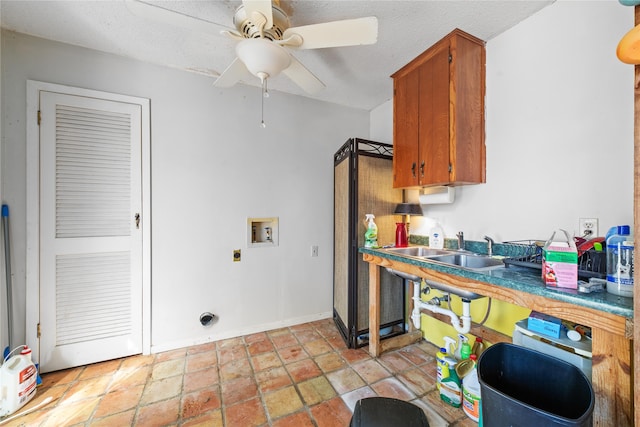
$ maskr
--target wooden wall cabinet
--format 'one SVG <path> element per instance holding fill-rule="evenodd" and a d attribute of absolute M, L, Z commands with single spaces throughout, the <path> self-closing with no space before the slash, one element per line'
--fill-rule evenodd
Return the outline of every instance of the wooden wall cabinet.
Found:
<path fill-rule="evenodd" d="M 438 185 L 457 185 L 485 183 L 485 131 L 484 127 L 485 99 L 485 47 L 483 41 L 460 30 L 456 29 L 391 76 L 394 81 L 394 155 L 393 160 L 394 188 L 405 188 Z"/>

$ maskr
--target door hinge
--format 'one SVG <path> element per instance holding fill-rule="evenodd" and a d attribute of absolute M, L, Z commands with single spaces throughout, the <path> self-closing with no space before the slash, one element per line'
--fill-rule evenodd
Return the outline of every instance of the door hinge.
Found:
<path fill-rule="evenodd" d="M 448 168 L 448 172 L 451 173 L 452 171 L 452 164 L 450 163 Z"/>
<path fill-rule="evenodd" d="M 449 63 L 453 62 L 452 61 L 452 56 L 453 55 L 449 54 L 448 59 Z"/>
<path fill-rule="evenodd" d="M 39 322 L 37 325 L 37 338 L 39 339 L 41 336 L 41 327 Z"/>
<path fill-rule="evenodd" d="M 37 115 L 37 124 L 40 125 L 41 123 L 42 116 L 41 114 L 41 110 L 38 110 Z"/>

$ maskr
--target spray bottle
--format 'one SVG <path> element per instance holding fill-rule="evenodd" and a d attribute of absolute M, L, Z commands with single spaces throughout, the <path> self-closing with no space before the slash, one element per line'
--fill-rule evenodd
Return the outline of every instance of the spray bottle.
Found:
<path fill-rule="evenodd" d="M 443 377 L 440 389 L 440 396 L 442 401 L 456 408 L 460 407 L 462 403 L 462 394 L 461 381 L 456 371 L 455 367 L 458 362 L 453 357 L 451 360 L 447 360 L 448 364 L 447 368 L 443 370 Z"/>
<path fill-rule="evenodd" d="M 37 373 L 36 368 L 31 359 L 31 349 L 26 346 L 18 346 L 8 354 L 0 368 L 0 418 L 11 414 L 20 408 L 28 402 L 35 396 L 36 388 Z M 22 349 L 20 353 L 9 358 L 10 355 L 18 349 Z"/>
<path fill-rule="evenodd" d="M 448 336 L 444 336 L 445 345 L 436 353 L 437 375 L 437 389 L 440 390 L 441 385 L 444 374 L 448 371 L 449 361 L 453 360 L 453 347 L 455 343 L 454 339 Z"/>
<path fill-rule="evenodd" d="M 377 239 L 378 237 L 378 228 L 374 221 L 375 216 L 372 214 L 365 214 L 365 225 L 367 229 L 365 233 L 365 242 L 364 244 L 365 248 L 378 248 L 378 243 Z"/>
<path fill-rule="evenodd" d="M 456 348 L 455 355 L 454 355 L 457 360 L 461 360 L 469 357 L 470 351 L 470 346 L 468 342 L 468 338 L 463 334 L 458 334 L 458 342 Z M 464 357 L 463 352 L 464 350 L 466 357 Z M 469 352 L 467 354 L 466 352 L 468 348 Z"/>

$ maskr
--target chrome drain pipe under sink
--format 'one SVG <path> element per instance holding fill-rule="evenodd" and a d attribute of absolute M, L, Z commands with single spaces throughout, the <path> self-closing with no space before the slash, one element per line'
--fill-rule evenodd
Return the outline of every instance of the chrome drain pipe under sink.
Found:
<path fill-rule="evenodd" d="M 458 333 L 467 334 L 470 330 L 471 325 L 470 300 L 462 298 L 463 315 L 459 317 L 451 310 L 443 308 L 438 305 L 431 304 L 428 302 L 423 302 L 421 298 L 421 281 L 412 281 L 414 288 L 413 298 L 414 306 L 411 317 L 415 328 L 420 329 L 421 325 L 421 310 L 424 309 L 435 313 L 439 313 L 448 316 L 451 320 L 452 325 Z"/>

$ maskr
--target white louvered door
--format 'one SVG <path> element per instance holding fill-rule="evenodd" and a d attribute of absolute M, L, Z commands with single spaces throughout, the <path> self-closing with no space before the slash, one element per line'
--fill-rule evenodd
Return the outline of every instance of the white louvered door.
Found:
<path fill-rule="evenodd" d="M 41 91 L 40 102 L 40 365 L 42 373 L 142 353 L 142 282 L 141 183 L 141 114 L 140 105 Z"/>

